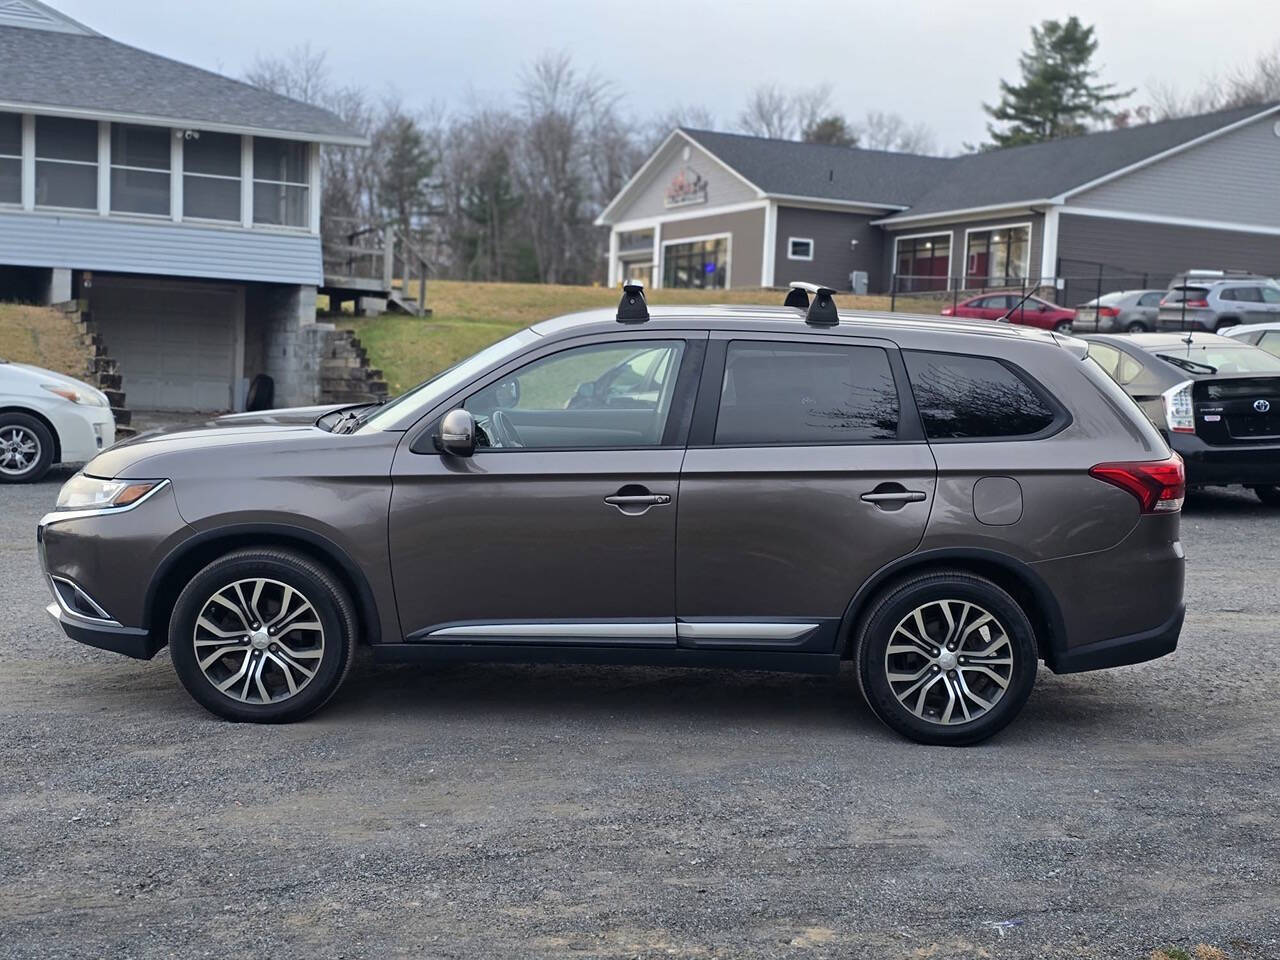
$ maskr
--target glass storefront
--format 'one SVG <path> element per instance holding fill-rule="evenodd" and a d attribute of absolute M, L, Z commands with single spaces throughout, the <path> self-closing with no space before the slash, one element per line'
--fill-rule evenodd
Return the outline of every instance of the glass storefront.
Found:
<path fill-rule="evenodd" d="M 728 277 L 728 236 L 711 239 L 672 244 L 665 246 L 663 258 L 663 286 L 678 288 L 723 289 L 727 287 Z"/>
<path fill-rule="evenodd" d="M 896 242 L 895 266 L 897 290 L 901 292 L 944 290 L 948 288 L 948 274 L 950 259 L 951 234 L 947 232 L 935 235 L 899 238 Z"/>

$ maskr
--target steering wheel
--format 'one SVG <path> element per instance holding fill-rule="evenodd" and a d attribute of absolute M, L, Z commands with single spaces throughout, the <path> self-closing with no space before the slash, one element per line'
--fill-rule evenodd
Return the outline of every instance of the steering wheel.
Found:
<path fill-rule="evenodd" d="M 524 446 L 514 425 L 504 411 L 500 408 L 495 410 L 490 414 L 489 423 L 495 435 L 496 447 L 520 447 Z"/>

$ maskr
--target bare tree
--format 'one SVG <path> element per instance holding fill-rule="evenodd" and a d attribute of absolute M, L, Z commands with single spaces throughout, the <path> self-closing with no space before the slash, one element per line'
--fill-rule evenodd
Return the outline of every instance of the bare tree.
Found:
<path fill-rule="evenodd" d="M 1198 88 L 1185 93 L 1168 83 L 1151 84 L 1147 89 L 1151 115 L 1156 121 L 1239 107 L 1260 105 L 1280 100 L 1280 43 L 1252 60 L 1236 67 L 1224 75 L 1208 76 Z"/>
<path fill-rule="evenodd" d="M 855 124 L 854 129 L 860 146 L 871 149 L 920 154 L 936 154 L 936 139 L 931 129 L 923 122 L 912 124 L 896 113 L 877 111 L 869 111 L 861 123 Z"/>
<path fill-rule="evenodd" d="M 757 136 L 779 139 L 793 139 L 799 130 L 793 110 L 793 98 L 775 83 L 758 86 L 751 94 L 738 119 L 739 126 L 744 132 Z"/>
<path fill-rule="evenodd" d="M 313 50 L 308 42 L 292 47 L 280 56 L 258 54 L 245 73 L 244 80 L 253 85 L 307 103 L 324 105 L 329 92 L 328 70 L 325 52 Z"/>

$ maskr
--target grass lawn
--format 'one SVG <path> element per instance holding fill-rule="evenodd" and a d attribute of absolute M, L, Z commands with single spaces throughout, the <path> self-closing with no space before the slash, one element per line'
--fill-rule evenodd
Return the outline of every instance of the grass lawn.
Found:
<path fill-rule="evenodd" d="M 429 285 L 428 302 L 433 315 L 423 319 L 391 314 L 368 318 L 344 317 L 337 320 L 340 325 L 353 327 L 369 354 L 371 365 L 383 370 L 393 394 L 408 388 L 508 334 L 550 317 L 590 308 L 616 306 L 620 291 L 601 287 L 495 283 L 486 284 L 436 280 Z M 747 289 L 711 291 L 662 289 L 650 292 L 652 304 L 781 303 L 784 293 L 773 290 Z M 836 298 L 838 306 L 845 309 L 888 310 L 888 297 L 857 297 L 845 295 Z"/>
<path fill-rule="evenodd" d="M 0 359 L 36 365 L 80 379 L 85 377 L 86 351 L 79 341 L 80 330 L 74 321 L 61 311 L 35 306 L 0 303 Z"/>

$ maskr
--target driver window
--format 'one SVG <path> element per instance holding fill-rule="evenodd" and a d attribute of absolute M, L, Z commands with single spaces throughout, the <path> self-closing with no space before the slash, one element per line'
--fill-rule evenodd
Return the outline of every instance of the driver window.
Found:
<path fill-rule="evenodd" d="M 463 405 L 477 419 L 479 448 L 611 448 L 657 446 L 662 442 L 685 342 L 644 340 L 602 343 L 573 348 L 534 361 L 467 398 Z"/>

